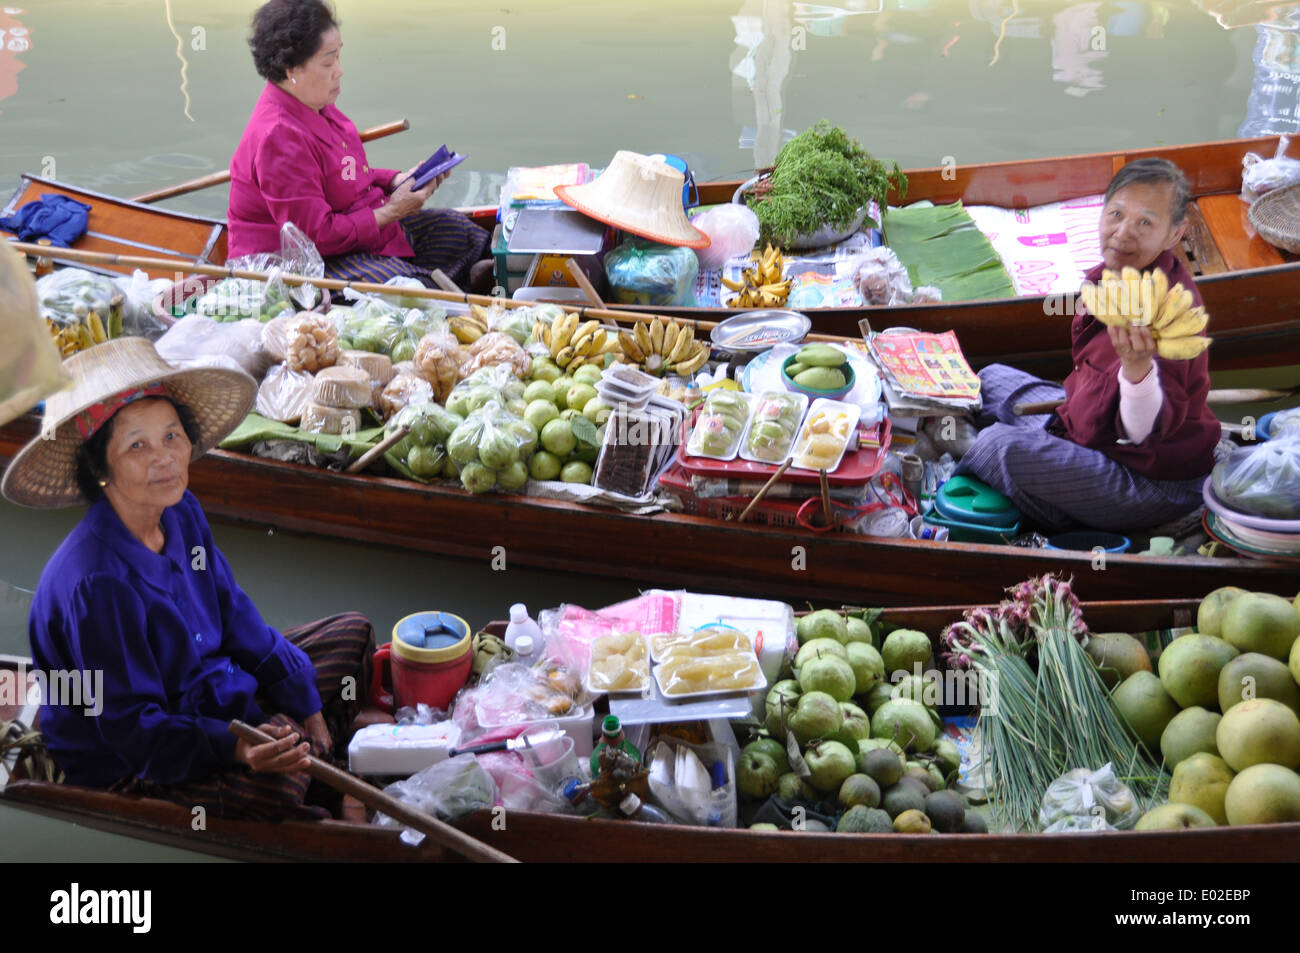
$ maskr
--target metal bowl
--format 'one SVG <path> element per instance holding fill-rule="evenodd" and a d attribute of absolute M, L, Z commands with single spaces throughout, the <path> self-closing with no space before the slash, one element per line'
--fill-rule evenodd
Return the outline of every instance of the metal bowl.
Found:
<path fill-rule="evenodd" d="M 835 244 L 856 233 L 866 220 L 868 208 L 864 206 L 858 209 L 850 226 L 846 229 L 839 229 L 826 225 L 812 232 L 799 235 L 781 247 L 790 250 L 807 250 Z M 752 177 L 741 184 L 733 194 L 732 203 L 745 205 L 743 194 L 765 177 L 760 175 Z"/>

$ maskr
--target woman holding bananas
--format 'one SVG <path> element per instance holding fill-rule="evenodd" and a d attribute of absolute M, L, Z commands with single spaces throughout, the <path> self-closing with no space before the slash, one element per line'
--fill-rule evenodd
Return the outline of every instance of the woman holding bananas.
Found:
<path fill-rule="evenodd" d="M 1008 495 L 1031 522 L 1050 532 L 1078 525 L 1113 531 L 1141 530 L 1178 518 L 1200 506 L 1202 482 L 1213 466 L 1222 428 L 1205 401 L 1209 390 L 1208 339 L 1199 334 L 1208 322 L 1193 278 L 1173 252 L 1185 231 L 1189 189 L 1181 170 L 1165 159 L 1140 159 L 1121 168 L 1107 188 L 1099 229 L 1103 262 L 1088 272 L 1072 324 L 1073 370 L 1060 387 L 1001 364 L 980 371 L 984 408 L 981 433 L 958 467 Z M 1016 417 L 1015 403 L 1063 400 L 1054 414 Z"/>

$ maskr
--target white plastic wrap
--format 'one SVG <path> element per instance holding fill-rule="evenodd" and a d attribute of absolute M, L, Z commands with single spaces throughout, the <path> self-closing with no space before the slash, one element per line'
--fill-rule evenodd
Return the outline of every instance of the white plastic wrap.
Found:
<path fill-rule="evenodd" d="M 262 344 L 263 324 L 255 319 L 247 319 L 231 323 L 224 323 L 199 315 L 191 315 L 181 319 L 159 338 L 155 346 L 160 356 L 170 363 L 181 367 L 191 366 L 199 359 L 216 355 L 223 355 L 234 359 L 242 370 L 259 380 L 272 363 Z"/>
<path fill-rule="evenodd" d="M 697 251 L 700 269 L 713 270 L 722 268 L 728 259 L 749 252 L 758 240 L 760 232 L 758 217 L 749 207 L 733 203 L 717 206 L 698 214 L 691 219 L 691 224 L 710 237 L 710 246 Z"/>
<path fill-rule="evenodd" d="M 255 407 L 256 412 L 265 418 L 295 425 L 299 421 L 310 399 L 313 381 L 312 373 L 290 370 L 285 364 L 276 364 L 268 371 L 258 391 Z"/>
<path fill-rule="evenodd" d="M 1254 153 L 1247 153 L 1243 158 L 1242 199 L 1251 202 L 1272 190 L 1300 182 L 1300 160 L 1289 158 L 1285 155 L 1290 141 L 1288 137 L 1282 136 L 1279 140 L 1279 145 L 1273 158 L 1266 159 Z"/>
<path fill-rule="evenodd" d="M 1095 772 L 1085 768 L 1072 770 L 1050 784 L 1045 793 L 1039 817 L 1040 824 L 1046 833 L 1124 830 L 1132 828 L 1142 816 L 1142 811 L 1130 789 L 1118 781 L 1109 762 Z"/>

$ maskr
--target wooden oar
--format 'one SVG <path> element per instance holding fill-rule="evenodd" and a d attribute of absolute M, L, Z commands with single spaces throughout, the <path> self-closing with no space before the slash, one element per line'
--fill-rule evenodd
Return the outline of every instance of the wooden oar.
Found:
<path fill-rule="evenodd" d="M 355 461 L 346 468 L 346 473 L 360 473 L 377 458 L 409 434 L 411 428 L 407 425 L 403 425 L 388 435 L 377 444 L 366 451 Z"/>
<path fill-rule="evenodd" d="M 203 265 L 183 260 L 123 255 L 74 249 L 59 248 L 53 253 L 59 260 L 106 266 L 117 266 L 159 271 L 172 271 L 179 276 L 188 273 L 223 278 L 231 277 L 267 281 L 269 277 L 266 273 L 236 269 L 227 266 Z M 377 295 L 393 295 L 512 308 L 531 307 L 531 303 L 490 296 L 440 291 L 427 288 L 397 288 L 380 284 L 310 277 L 285 273 L 278 276 L 289 285 L 308 284 L 333 291 L 352 290 L 360 294 Z M 583 318 L 626 323 L 652 320 L 655 315 L 578 306 L 565 306 L 565 310 L 576 312 Z M 33 256 L 53 254 L 48 247 L 11 241 L 9 246 L 22 253 Z M 675 320 L 694 325 L 697 330 L 710 330 L 717 323 L 679 318 Z M 809 339 L 835 340 L 831 335 L 808 335 Z"/>
<path fill-rule="evenodd" d="M 471 837 L 459 830 L 423 812 L 411 807 L 351 775 L 309 755 L 307 773 L 317 779 L 398 821 L 425 834 L 438 843 L 475 862 L 518 863 L 516 859 Z M 239 720 L 233 720 L 229 726 L 230 732 L 252 744 L 266 744 L 278 740 Z"/>
<path fill-rule="evenodd" d="M 1300 386 L 1283 389 L 1246 388 L 1231 388 L 1210 390 L 1207 395 L 1207 403 L 1217 405 L 1268 402 L 1285 399 L 1300 394 Z M 1035 415 L 1053 412 L 1064 403 L 1062 399 L 1022 403 L 1013 405 L 1013 413 L 1017 416 Z"/>
<path fill-rule="evenodd" d="M 229 181 L 230 175 L 229 169 L 224 169 L 193 179 L 134 197 L 130 201 L 146 204 L 212 187 Z M 361 141 L 366 142 L 392 135 L 409 129 L 409 121 L 403 119 L 367 129 L 360 133 Z"/>
<path fill-rule="evenodd" d="M 777 470 L 758 491 L 736 520 L 738 522 L 744 522 L 752 511 L 762 500 L 770 490 L 792 464 L 792 459 L 788 459 L 781 464 Z"/>

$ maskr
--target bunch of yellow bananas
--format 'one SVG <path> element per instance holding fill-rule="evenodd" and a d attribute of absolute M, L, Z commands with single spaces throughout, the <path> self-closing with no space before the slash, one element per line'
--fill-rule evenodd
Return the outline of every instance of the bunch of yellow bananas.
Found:
<path fill-rule="evenodd" d="M 1191 359 L 1200 355 L 1213 340 L 1201 334 L 1210 318 L 1202 306 L 1193 307 L 1194 293 L 1180 284 L 1169 287 L 1168 278 L 1160 268 L 1143 274 L 1131 267 L 1125 267 L 1120 274 L 1104 269 L 1100 283 L 1085 282 L 1081 289 L 1081 297 L 1089 312 L 1107 325 L 1120 327 L 1145 326 L 1150 328 L 1160 357 L 1175 360 Z"/>
<path fill-rule="evenodd" d="M 84 318 L 81 323 L 69 323 L 61 327 L 46 317 L 47 327 L 61 356 L 65 358 L 108 340 L 110 336 L 103 321 L 97 312 L 91 311 Z M 121 333 L 119 316 L 116 327 L 117 335 Z"/>
<path fill-rule="evenodd" d="M 466 345 L 473 343 L 488 332 L 488 312 L 481 305 L 471 304 L 469 315 L 453 315 L 448 320 L 450 330 L 460 343 Z"/>
<path fill-rule="evenodd" d="M 567 371 L 574 370 L 586 363 L 594 364 L 601 367 L 605 366 L 605 354 L 618 352 L 617 340 L 594 319 L 579 323 L 579 315 L 575 312 L 567 312 L 549 321 L 535 321 L 532 338 L 547 347 L 552 358 L 559 367 Z"/>
<path fill-rule="evenodd" d="M 620 331 L 619 340 L 626 362 L 641 365 L 647 373 L 659 376 L 670 370 L 681 376 L 690 376 L 700 369 L 708 359 L 710 348 L 706 342 L 694 340 L 694 324 L 663 317 L 656 317 L 648 321 L 637 321 L 631 331 Z"/>
<path fill-rule="evenodd" d="M 722 278 L 723 285 L 730 290 L 740 293 L 727 302 L 728 307 L 748 308 L 753 307 L 780 307 L 785 304 L 791 289 L 792 279 L 782 279 L 784 268 L 784 256 L 780 249 L 768 244 L 761 255 L 756 251 L 751 254 L 756 266 L 746 269 L 742 274 L 742 280 L 738 281 Z"/>

